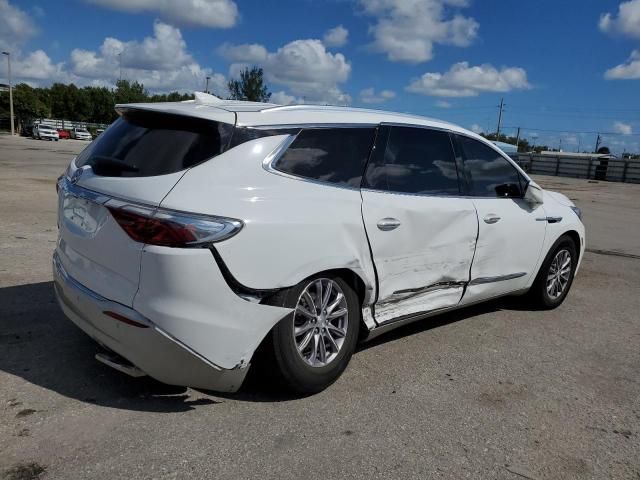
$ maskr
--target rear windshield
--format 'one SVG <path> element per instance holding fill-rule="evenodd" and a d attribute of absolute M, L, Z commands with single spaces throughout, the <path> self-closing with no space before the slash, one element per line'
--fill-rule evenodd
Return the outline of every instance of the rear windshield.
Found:
<path fill-rule="evenodd" d="M 90 165 L 96 175 L 116 177 L 144 177 L 171 174 L 194 166 L 218 155 L 226 149 L 233 129 L 233 125 L 185 116 L 137 110 L 128 110 L 76 158 L 76 166 Z"/>

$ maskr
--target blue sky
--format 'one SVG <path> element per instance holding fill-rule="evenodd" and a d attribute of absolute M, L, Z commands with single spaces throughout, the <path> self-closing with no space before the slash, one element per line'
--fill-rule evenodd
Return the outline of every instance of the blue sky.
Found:
<path fill-rule="evenodd" d="M 495 131 L 499 100 L 505 98 L 504 131 L 510 135 L 521 125 L 523 135 L 531 140 L 567 150 L 592 149 L 598 132 L 606 132 L 605 141 L 615 151 L 640 151 L 640 0 L 540 0 L 529 2 L 506 0 L 304 0 L 293 1 L 219 0 L 70 0 L 62 2 L 14 0 L 0 0 L 0 47 L 12 51 L 15 80 L 43 86 L 55 81 L 72 82 L 81 85 L 113 85 L 119 76 L 122 62 L 124 78 L 141 81 L 152 91 L 203 89 L 206 75 L 211 77 L 211 90 L 224 96 L 226 80 L 246 65 L 262 66 L 276 101 L 335 103 L 415 113 L 445 119 L 476 130 Z M 6 62 L 0 69 L 0 81 L 6 82 Z"/>

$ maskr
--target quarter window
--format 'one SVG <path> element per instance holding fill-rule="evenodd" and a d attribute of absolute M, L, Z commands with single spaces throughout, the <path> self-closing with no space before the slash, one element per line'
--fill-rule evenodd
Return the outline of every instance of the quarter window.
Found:
<path fill-rule="evenodd" d="M 464 162 L 465 175 L 471 195 L 479 197 L 498 197 L 517 198 L 522 196 L 521 178 L 515 167 L 494 149 L 474 139 L 463 136 L 456 136 L 457 140 L 462 150 Z"/>
<path fill-rule="evenodd" d="M 301 131 L 287 150 L 273 165 L 276 170 L 309 179 L 357 188 L 360 187 L 362 175 L 374 140 L 375 128 L 327 128 L 325 129 L 305 129 Z"/>
<path fill-rule="evenodd" d="M 415 194 L 447 195 L 455 195 L 459 194 L 458 178 L 454 154 L 448 133 L 424 128 L 404 127 L 391 127 L 384 155 L 375 155 L 366 171 L 366 187 L 377 190 Z"/>

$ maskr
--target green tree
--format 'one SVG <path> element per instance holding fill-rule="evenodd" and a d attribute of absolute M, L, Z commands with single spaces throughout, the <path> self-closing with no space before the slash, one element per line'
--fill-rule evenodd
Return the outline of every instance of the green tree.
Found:
<path fill-rule="evenodd" d="M 230 92 L 230 99 L 235 100 L 240 100 L 262 102 L 268 102 L 271 96 L 265 83 L 263 77 L 263 69 L 255 66 L 250 69 L 246 68 L 240 72 L 240 79 L 231 79 L 228 83 L 228 88 Z"/>
<path fill-rule="evenodd" d="M 132 83 L 125 79 L 121 80 L 118 80 L 114 94 L 114 99 L 116 104 L 129 103 L 136 103 L 147 102 L 149 98 L 148 92 L 147 92 L 142 84 L 136 81 Z"/>
<path fill-rule="evenodd" d="M 13 90 L 14 113 L 17 125 L 29 123 L 34 119 L 45 117 L 48 115 L 50 109 L 44 98 L 39 94 L 37 90 L 23 83 L 15 86 Z M 9 113 L 9 106 L 8 95 L 2 95 L 0 102 L 2 102 L 0 109 Z"/>

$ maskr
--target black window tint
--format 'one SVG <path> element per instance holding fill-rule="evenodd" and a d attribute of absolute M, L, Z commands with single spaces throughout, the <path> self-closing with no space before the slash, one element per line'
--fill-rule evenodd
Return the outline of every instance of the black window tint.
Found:
<path fill-rule="evenodd" d="M 326 129 L 308 129 L 302 130 L 294 141 L 283 155 L 274 165 L 277 170 L 287 173 L 315 180 L 354 187 L 360 187 L 362 173 L 365 167 L 374 139 L 375 129 L 371 128 L 328 128 Z"/>
<path fill-rule="evenodd" d="M 260 129 L 248 127 L 236 127 L 233 132 L 229 148 L 230 149 L 247 142 L 261 138 L 287 134 L 297 134 L 300 129 Z"/>
<path fill-rule="evenodd" d="M 449 136 L 446 132 L 422 128 L 404 127 L 391 127 L 384 155 L 376 155 L 367 168 L 365 183 L 368 188 L 379 190 L 417 194 L 427 194 L 454 195 L 459 194 L 458 178 L 454 154 Z"/>
<path fill-rule="evenodd" d="M 189 117 L 137 110 L 127 111 L 76 158 L 76 166 L 90 165 L 98 176 L 141 177 L 170 174 L 186 169 L 218 155 L 224 151 L 227 146 L 233 129 L 233 125 Z"/>
<path fill-rule="evenodd" d="M 494 149 L 474 139 L 463 136 L 456 136 L 463 151 L 465 174 L 471 195 L 482 197 L 520 197 L 522 190 L 520 182 L 520 176 L 515 167 Z"/>

